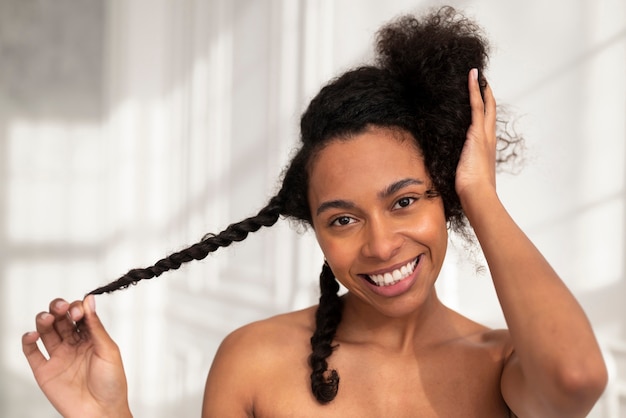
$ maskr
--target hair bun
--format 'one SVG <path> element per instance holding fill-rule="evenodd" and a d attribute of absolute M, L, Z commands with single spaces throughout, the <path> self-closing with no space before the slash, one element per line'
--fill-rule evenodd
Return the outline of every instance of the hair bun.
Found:
<path fill-rule="evenodd" d="M 469 92 L 465 97 L 459 97 L 459 91 L 466 91 L 467 76 L 470 69 L 478 67 L 481 77 L 488 58 L 488 45 L 478 25 L 463 16 L 451 7 L 444 7 L 420 19 L 411 15 L 401 16 L 378 31 L 376 41 L 377 64 L 391 73 L 404 85 L 415 106 L 421 108 L 426 106 L 431 109 L 452 99 L 468 103 Z"/>

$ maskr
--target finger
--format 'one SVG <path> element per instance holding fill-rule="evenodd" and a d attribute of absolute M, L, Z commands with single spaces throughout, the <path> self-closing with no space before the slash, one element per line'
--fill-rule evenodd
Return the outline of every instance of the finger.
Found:
<path fill-rule="evenodd" d="M 69 319 L 75 323 L 80 321 L 84 316 L 84 313 L 83 302 L 79 300 L 71 303 L 68 310 Z"/>
<path fill-rule="evenodd" d="M 40 337 L 45 348 L 49 354 L 53 353 L 62 342 L 61 337 L 54 326 L 55 317 L 47 312 L 42 312 L 36 316 L 36 327 L 39 337 Z"/>
<path fill-rule="evenodd" d="M 39 332 L 28 332 L 22 336 L 22 350 L 27 360 L 30 367 L 36 375 L 38 369 L 44 365 L 48 361 L 40 350 L 37 344 L 37 340 L 39 339 Z"/>
<path fill-rule="evenodd" d="M 101 322 L 96 312 L 95 303 L 95 297 L 92 295 L 88 295 L 82 302 L 82 310 L 84 314 L 80 326 L 81 333 L 87 334 L 97 351 L 104 352 L 110 350 L 115 344 Z"/>
<path fill-rule="evenodd" d="M 472 125 L 478 126 L 482 127 L 485 115 L 485 105 L 480 91 L 480 87 L 478 79 L 478 69 L 475 68 L 470 71 L 468 78 L 468 86 L 470 97 L 470 103 L 472 119 Z"/>
<path fill-rule="evenodd" d="M 489 136 L 495 138 L 496 118 L 496 102 L 491 88 L 488 83 L 484 90 L 485 122 L 485 130 Z"/>
<path fill-rule="evenodd" d="M 76 341 L 76 326 L 70 315 L 70 311 L 71 305 L 63 299 L 55 299 L 50 304 L 50 313 L 55 316 L 54 327 L 60 337 L 64 341 Z"/>

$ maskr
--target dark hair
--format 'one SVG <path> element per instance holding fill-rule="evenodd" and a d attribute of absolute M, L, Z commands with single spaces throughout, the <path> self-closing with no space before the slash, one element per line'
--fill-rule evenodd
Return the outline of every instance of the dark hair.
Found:
<path fill-rule="evenodd" d="M 244 239 L 261 227 L 274 225 L 281 216 L 307 224 L 312 223 L 307 194 L 309 167 L 318 152 L 330 141 L 350 137 L 374 126 L 405 130 L 411 134 L 424 156 L 424 162 L 432 181 L 432 193 L 441 196 L 447 221 L 451 229 L 466 236 L 468 227 L 455 186 L 455 173 L 471 119 L 467 81 L 469 69 L 478 68 L 481 87 L 487 86 L 484 75 L 488 51 L 487 43 L 476 25 L 449 7 L 445 7 L 421 19 L 411 16 L 403 16 L 383 27 L 378 33 L 376 43 L 376 59 L 374 63 L 348 71 L 325 86 L 311 102 L 301 118 L 301 145 L 284 173 L 280 190 L 258 214 L 231 225 L 218 234 L 208 234 L 200 242 L 160 260 L 151 267 L 132 270 L 117 280 L 89 293 L 99 294 L 125 288 L 144 279 L 150 279 L 192 260 L 200 260 L 219 248 Z M 335 370 L 328 370 L 327 360 L 334 350 L 333 340 L 342 315 L 342 301 L 337 294 L 339 287 L 329 266 L 325 262 L 320 275 L 321 294 L 316 316 L 316 328 L 311 340 L 312 353 L 309 357 L 312 393 L 321 404 L 334 400 L 338 390 L 339 376 Z M 505 152 L 497 158 L 503 162 L 515 155 L 520 139 L 513 136 L 499 135 L 499 150 Z"/>

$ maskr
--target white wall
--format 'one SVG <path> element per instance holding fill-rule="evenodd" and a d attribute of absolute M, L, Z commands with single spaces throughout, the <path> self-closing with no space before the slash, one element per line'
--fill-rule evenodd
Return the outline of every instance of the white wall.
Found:
<path fill-rule="evenodd" d="M 132 268 L 146 265 L 260 209 L 274 190 L 279 173 L 298 135 L 298 116 L 325 80 L 370 56 L 374 30 L 392 17 L 442 2 L 353 0 L 268 1 L 192 0 L 110 0 L 92 4 L 103 12 L 92 18 L 103 25 L 99 107 L 87 118 L 83 105 L 66 106 L 74 113 L 15 112 L 16 102 L 0 101 L 0 148 L 4 162 L 21 170 L 0 170 L 0 188 L 2 192 L 0 274 L 5 310 L 1 320 L 2 389 L 19 380 L 22 397 L 8 396 L 1 403 L 10 416 L 55 416 L 35 388 L 19 349 L 19 335 L 33 326 L 33 317 L 54 297 L 79 298 L 86 291 Z M 489 0 L 450 1 L 481 22 L 494 46 L 488 76 L 500 103 L 508 103 L 519 117 L 518 129 L 527 137 L 527 162 L 521 174 L 499 178 L 500 193 L 511 212 L 583 303 L 603 344 L 626 336 L 624 241 L 626 237 L 626 164 L 626 6 L 622 0 L 528 0 L 520 3 Z M 127 291 L 98 298 L 99 310 L 121 347 L 128 371 L 135 416 L 198 416 L 204 379 L 217 345 L 227 332 L 246 322 L 315 302 L 321 257 L 311 237 L 281 224 L 225 251 Z M 443 299 L 464 313 L 494 327 L 504 323 L 487 275 L 475 275 L 472 262 L 460 262 L 464 252 L 452 250 L 438 286 Z M 23 247 L 38 248 L 37 239 L 48 236 L 46 252 L 31 251 L 28 259 L 16 258 L 15 225 L 22 225 Z M 44 177 L 55 169 L 62 174 L 35 191 L 32 172 Z M 28 212 L 15 211 L 11 189 L 18 183 Z M 36 203 L 37 190 L 68 190 L 47 195 L 51 203 Z M 43 138 L 52 136 L 62 142 L 42 153 Z M 593 414 L 612 418 L 604 400 Z M 90 55 L 75 49 L 78 63 Z M 8 35 L 0 30 L 0 48 Z M 51 87 L 42 86 L 41 95 L 50 94 Z M 66 20 L 76 21 L 68 6 Z M 62 158 L 71 150 L 73 164 Z M 88 87 L 73 86 L 84 94 Z"/>

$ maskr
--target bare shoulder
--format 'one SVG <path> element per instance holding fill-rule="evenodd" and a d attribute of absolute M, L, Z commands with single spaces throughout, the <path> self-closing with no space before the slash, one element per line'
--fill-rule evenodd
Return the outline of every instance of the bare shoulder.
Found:
<path fill-rule="evenodd" d="M 468 318 L 456 312 L 451 311 L 455 318 L 455 323 L 461 339 L 465 342 L 486 350 L 492 351 L 494 355 L 500 355 L 505 359 L 512 353 L 513 349 L 510 333 L 507 329 L 495 329 L 487 327 Z"/>
<path fill-rule="evenodd" d="M 500 373 L 500 379 L 508 361 L 514 353 L 514 349 L 509 331 L 506 329 L 487 329 L 476 335 L 476 342 L 495 363 L 499 364 L 501 368 Z"/>
<path fill-rule="evenodd" d="M 279 352 L 283 354 L 290 347 L 297 346 L 298 341 L 307 345 L 314 326 L 315 307 L 305 309 L 275 316 L 248 324 L 232 332 L 225 338 L 220 346 L 214 362 L 236 361 L 243 356 L 247 361 L 256 360 L 259 368 L 272 366 L 271 362 L 274 357 L 280 358 Z"/>
<path fill-rule="evenodd" d="M 286 344 L 293 344 L 295 340 L 305 337 L 307 343 L 314 328 L 314 321 L 315 307 L 311 307 L 306 309 L 278 315 L 248 324 L 234 331 L 227 336 L 222 343 L 220 349 L 225 348 L 236 353 L 244 353 L 248 355 L 262 354 L 267 350 L 273 350 L 277 347 L 282 347 Z"/>
<path fill-rule="evenodd" d="M 459 391 L 453 387 L 441 386 L 439 391 L 430 388 L 430 384 L 425 390 L 437 405 L 444 405 L 450 393 L 455 393 L 456 399 L 460 409 L 456 411 L 450 411 L 450 415 L 457 416 L 460 410 L 473 411 L 480 411 L 480 416 L 509 416 L 510 412 L 502 394 L 501 383 L 504 370 L 513 352 L 513 345 L 508 329 L 492 329 L 456 313 L 451 316 L 454 331 L 450 333 L 449 338 L 444 339 L 440 345 L 434 346 L 428 358 L 429 362 L 432 366 L 430 378 L 435 382 L 442 376 L 447 376 L 448 381 L 461 383 L 465 390 Z"/>
<path fill-rule="evenodd" d="M 472 368 L 474 376 L 482 375 L 483 382 L 489 381 L 493 383 L 494 391 L 500 394 L 500 382 L 506 365 L 514 352 L 514 346 L 509 331 L 505 329 L 494 329 L 480 324 L 454 311 L 450 311 L 454 330 L 451 334 L 451 339 L 445 341 L 438 353 L 445 353 L 449 357 L 460 356 L 465 366 Z"/>
<path fill-rule="evenodd" d="M 314 324 L 315 306 L 306 309 L 276 316 L 248 324 L 230 333 L 222 342 L 216 354 L 208 376 L 205 389 L 203 411 L 203 416 L 252 416 L 258 389 L 266 386 L 280 376 L 273 376 L 285 369 L 284 364 L 296 364 L 306 357 L 310 337 Z M 228 411 L 218 409 L 228 404 Z"/>

